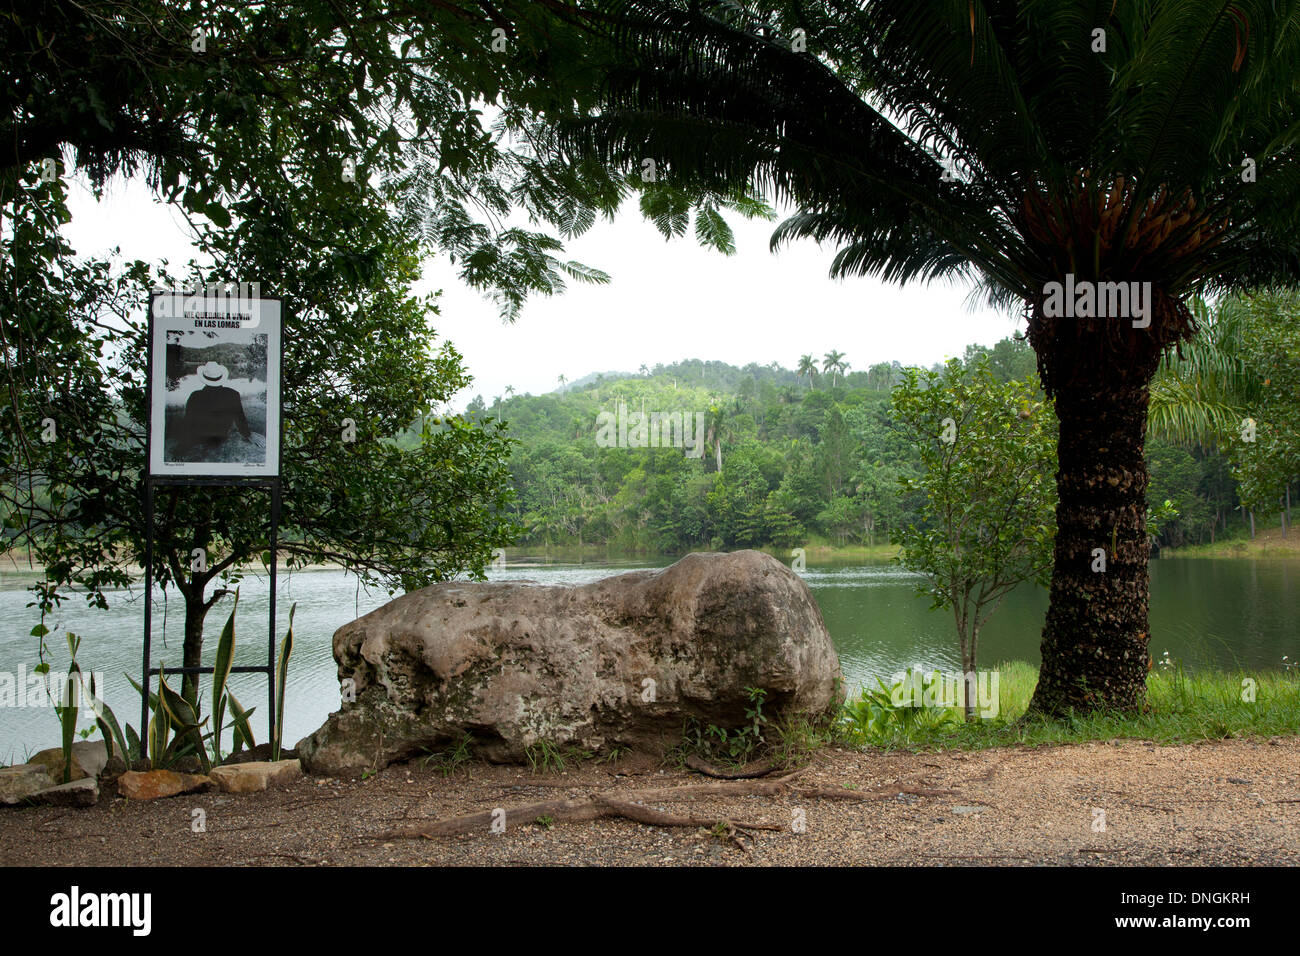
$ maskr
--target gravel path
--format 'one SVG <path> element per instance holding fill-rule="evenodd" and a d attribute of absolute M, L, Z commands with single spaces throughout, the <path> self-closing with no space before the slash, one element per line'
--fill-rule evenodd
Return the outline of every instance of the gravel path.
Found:
<path fill-rule="evenodd" d="M 1068 865 L 1300 865 L 1300 738 L 1290 737 L 1163 747 L 1141 741 L 925 754 L 879 754 L 834 749 L 819 752 L 798 783 L 872 790 L 893 786 L 954 791 L 942 796 L 897 795 L 869 802 L 746 796 L 662 803 L 668 811 L 780 824 L 782 831 L 759 831 L 742 847 L 696 828 L 655 828 L 617 818 L 547 827 L 507 817 L 506 831 L 441 840 L 410 839 L 382 842 L 366 837 L 430 819 L 610 790 L 675 786 L 704 780 L 694 773 L 663 769 L 646 758 L 630 758 L 613 767 L 590 762 L 565 774 L 532 774 L 525 768 L 472 765 L 448 778 L 417 763 L 394 766 L 364 781 L 301 779 L 283 790 L 240 796 L 206 792 L 141 804 L 106 796 L 92 809 L 0 808 L 0 865 L 602 865 L 1037 864 Z M 206 812 L 206 833 L 192 833 L 193 809 Z M 801 810 L 806 832 L 793 832 Z"/>

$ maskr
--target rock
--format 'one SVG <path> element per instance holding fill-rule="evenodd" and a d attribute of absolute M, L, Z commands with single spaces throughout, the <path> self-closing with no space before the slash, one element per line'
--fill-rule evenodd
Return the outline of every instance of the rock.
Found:
<path fill-rule="evenodd" d="M 103 740 L 95 741 L 77 741 L 72 744 L 72 763 L 70 780 L 75 781 L 88 777 L 97 778 L 104 769 L 108 759 L 106 746 Z M 49 748 L 34 755 L 29 762 L 44 765 L 52 779 L 58 781 L 63 779 L 64 763 L 62 748 Z"/>
<path fill-rule="evenodd" d="M 211 772 L 211 778 L 221 791 L 229 793 L 245 793 L 262 791 L 271 786 L 283 786 L 301 775 L 300 761 L 293 759 L 274 762 L 246 762 L 215 767 Z"/>
<path fill-rule="evenodd" d="M 170 770 L 152 770 L 144 772 L 129 771 L 121 775 L 117 781 L 118 792 L 121 796 L 137 800 L 149 800 L 168 797 L 203 789 L 211 785 L 211 779 L 207 776 L 178 773 Z"/>
<path fill-rule="evenodd" d="M 33 795 L 31 799 L 35 802 L 54 806 L 77 807 L 89 807 L 97 804 L 100 792 L 97 777 L 89 776 L 43 790 Z"/>
<path fill-rule="evenodd" d="M 953 806 L 949 808 L 951 813 L 955 815 L 973 815 L 983 812 L 986 808 L 978 806 Z"/>
<path fill-rule="evenodd" d="M 43 764 L 26 763 L 9 767 L 0 768 L 0 804 L 13 805 L 21 803 L 34 794 L 53 787 L 54 781 Z"/>
<path fill-rule="evenodd" d="M 100 775 L 101 779 L 106 780 L 114 780 L 126 772 L 128 768 L 124 759 L 120 754 L 116 754 L 107 761 L 104 769 Z"/>
<path fill-rule="evenodd" d="M 755 550 L 726 554 L 690 554 L 667 569 L 627 573 L 582 586 L 540 586 L 526 582 L 449 582 L 406 594 L 337 630 L 332 643 L 340 680 L 351 679 L 357 696 L 296 747 L 305 770 L 317 775 L 352 776 L 456 742 L 469 733 L 479 754 L 496 762 L 521 762 L 538 740 L 595 751 L 614 746 L 659 752 L 681 740 L 684 717 L 732 729 L 746 723 L 750 686 L 766 690 L 763 713 L 770 721 L 783 713 L 820 714 L 836 703 L 840 677 L 838 658 L 815 601 L 801 578 L 776 559 Z"/>

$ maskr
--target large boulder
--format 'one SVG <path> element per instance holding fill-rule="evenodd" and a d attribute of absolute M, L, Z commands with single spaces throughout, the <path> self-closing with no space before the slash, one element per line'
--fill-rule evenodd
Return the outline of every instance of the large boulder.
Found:
<path fill-rule="evenodd" d="M 497 762 L 522 762 L 528 748 L 542 741 L 596 751 L 615 746 L 657 751 L 680 741 L 686 717 L 725 728 L 745 724 L 751 686 L 766 690 L 763 715 L 819 714 L 836 702 L 841 679 L 838 658 L 816 602 L 801 578 L 773 557 L 753 550 L 726 554 L 691 554 L 664 570 L 627 573 L 582 586 L 541 586 L 528 582 L 458 582 L 435 585 L 400 597 L 337 630 L 332 644 L 341 682 L 351 679 L 355 698 L 296 746 L 304 771 L 335 776 L 356 773 L 438 749 L 470 733 L 478 754 Z"/>

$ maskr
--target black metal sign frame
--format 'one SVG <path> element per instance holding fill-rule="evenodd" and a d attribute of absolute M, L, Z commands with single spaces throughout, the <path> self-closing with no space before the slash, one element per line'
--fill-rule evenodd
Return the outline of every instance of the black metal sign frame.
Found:
<path fill-rule="evenodd" d="M 145 519 L 146 523 L 144 633 L 143 642 L 141 734 L 148 735 L 150 678 L 163 672 L 162 667 L 151 667 L 153 554 L 155 518 L 154 493 L 156 486 L 176 485 L 259 487 L 269 490 L 271 497 L 269 549 L 269 600 L 267 664 L 231 666 L 230 673 L 266 673 L 268 680 L 268 740 L 274 739 L 276 706 L 275 670 L 276 659 L 276 601 L 278 528 L 281 509 L 281 483 L 278 477 L 257 479 L 179 478 L 147 476 L 145 484 Z M 212 674 L 216 670 L 213 666 L 165 667 L 167 673 L 190 675 Z M 220 733 L 220 728 L 214 728 L 215 733 Z"/>
<path fill-rule="evenodd" d="M 231 673 L 266 673 L 268 685 L 268 741 L 274 740 L 276 709 L 275 666 L 276 662 L 276 599 L 278 530 L 281 511 L 281 479 L 279 474 L 241 477 L 160 475 L 152 475 L 152 441 L 154 360 L 153 356 L 155 301 L 162 293 L 154 292 L 149 296 L 146 353 L 148 372 L 146 379 L 146 435 L 144 479 L 145 537 L 145 594 L 143 640 L 141 731 L 142 746 L 147 746 L 149 719 L 149 698 L 152 676 L 162 673 L 164 668 L 150 666 L 152 633 L 152 599 L 155 523 L 154 493 L 157 486 L 208 486 L 262 488 L 270 492 L 269 577 L 270 590 L 269 598 L 267 664 L 231 666 Z M 283 391 L 283 332 L 286 317 L 285 300 L 280 296 L 258 295 L 258 300 L 274 300 L 280 303 L 281 346 L 276 350 L 277 376 L 281 395 Z M 211 666 L 165 668 L 167 673 L 186 675 L 214 674 L 215 668 Z M 279 428 L 277 462 L 282 462 L 284 427 L 281 413 Z M 220 734 L 222 728 L 216 727 L 213 732 Z"/>

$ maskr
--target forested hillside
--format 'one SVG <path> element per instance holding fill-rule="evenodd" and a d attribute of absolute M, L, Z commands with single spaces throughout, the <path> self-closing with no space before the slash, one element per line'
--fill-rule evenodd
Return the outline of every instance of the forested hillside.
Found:
<path fill-rule="evenodd" d="M 516 493 L 516 516 L 526 530 L 519 543 L 541 545 L 601 544 L 620 549 L 674 553 L 694 548 L 883 544 L 898 524 L 917 520 L 919 502 L 901 493 L 899 479 L 920 467 L 906 437 L 890 418 L 889 395 L 903 368 L 897 362 L 873 364 L 864 371 L 850 371 L 849 356 L 833 352 L 823 358 L 803 356 L 796 369 L 692 360 L 621 374 L 598 374 L 540 396 L 512 394 L 470 402 L 466 415 L 482 421 L 500 419 L 515 442 L 510 462 Z M 1228 461 L 1219 452 L 1150 438 L 1151 504 L 1171 500 L 1180 514 L 1161 526 L 1161 544 L 1177 546 L 1242 532 L 1242 517 Z M 1036 379 L 1033 354 L 1024 342 L 1006 338 L 991 349 L 970 345 L 962 361 L 985 355 L 999 381 Z M 686 414 L 684 447 L 625 447 L 637 444 L 636 421 L 643 411 L 649 417 Z M 597 440 L 601 421 L 618 427 L 620 404 L 624 432 L 608 431 L 604 442 Z M 697 425 L 704 448 L 692 448 Z"/>

